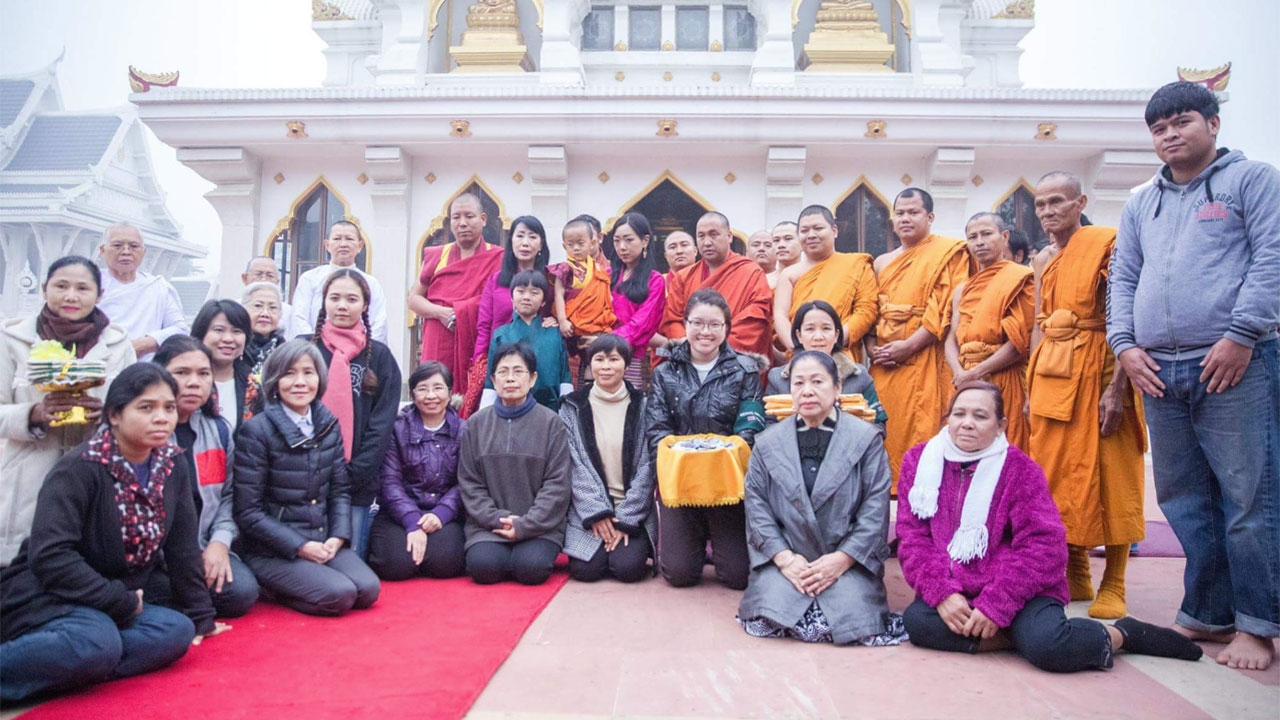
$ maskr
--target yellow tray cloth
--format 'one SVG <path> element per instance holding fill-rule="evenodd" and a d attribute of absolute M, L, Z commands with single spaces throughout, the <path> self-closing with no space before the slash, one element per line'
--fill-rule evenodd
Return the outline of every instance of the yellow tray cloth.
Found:
<path fill-rule="evenodd" d="M 668 436 L 659 442 L 657 453 L 657 476 L 662 502 L 669 507 L 704 507 L 733 505 L 742 501 L 744 494 L 744 481 L 751 450 L 741 437 L 710 434 L 698 434 L 683 436 Z M 714 439 L 731 443 L 734 447 L 703 451 L 680 450 L 673 447 L 676 443 L 690 439 Z"/>

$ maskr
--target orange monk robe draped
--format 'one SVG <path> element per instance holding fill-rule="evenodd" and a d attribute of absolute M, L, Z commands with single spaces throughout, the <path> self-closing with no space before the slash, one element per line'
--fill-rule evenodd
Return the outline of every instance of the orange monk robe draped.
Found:
<path fill-rule="evenodd" d="M 846 332 L 847 348 L 855 361 L 864 362 L 861 339 L 875 324 L 878 314 L 878 287 L 870 253 L 835 253 L 829 257 L 810 268 L 795 281 L 788 317 L 793 321 L 798 310 L 806 301 L 822 300 L 832 305 L 839 315 Z"/>
<path fill-rule="evenodd" d="M 1000 388 L 1008 421 L 1007 440 L 1025 452 L 1029 452 L 1030 425 L 1023 411 L 1026 398 L 1026 371 L 1034 309 L 1034 280 L 1031 268 L 1008 261 L 1000 261 L 970 277 L 961 293 L 956 337 L 959 345 L 961 366 L 968 370 L 986 360 L 1008 341 L 1023 355 L 1019 362 L 985 378 Z"/>
<path fill-rule="evenodd" d="M 670 339 L 685 338 L 684 313 L 689 296 L 699 289 L 712 288 L 724 296 L 730 308 L 732 321 L 727 343 L 736 351 L 754 353 L 769 359 L 772 340 L 772 296 L 765 274 L 756 263 L 742 255 L 731 252 L 725 262 L 714 272 L 709 272 L 704 260 L 700 260 L 684 270 L 669 275 L 667 289 L 667 302 L 659 332 Z"/>
<path fill-rule="evenodd" d="M 609 274 L 591 259 L 587 258 L 584 276 L 580 282 L 576 276 L 576 271 L 570 262 L 570 271 L 575 274 L 572 292 L 566 287 L 565 300 L 565 315 L 578 335 L 593 335 L 610 332 L 616 323 L 616 318 L 612 306 L 612 296 Z"/>
<path fill-rule="evenodd" d="M 455 315 L 455 328 L 451 331 L 441 321 L 434 319 L 423 319 L 421 361 L 437 360 L 449 368 L 454 378 L 454 391 L 465 394 L 469 364 L 477 333 L 477 323 L 480 297 L 487 280 L 500 269 L 503 253 L 500 247 L 485 243 L 468 258 L 459 259 L 460 250 L 454 242 L 442 246 L 430 247 L 425 250 L 420 282 L 427 286 L 426 299 L 432 303 L 452 308 Z"/>
<path fill-rule="evenodd" d="M 970 262 L 965 243 L 960 240 L 931 235 L 910 248 L 906 249 L 883 269 L 879 277 L 879 315 L 876 331 L 876 343 L 881 345 L 906 339 L 923 326 L 936 340 L 909 359 L 906 365 L 891 369 L 874 364 L 871 369 L 877 392 L 888 416 L 885 441 L 892 472 L 894 493 L 902 459 L 907 451 L 938 434 L 951 392 L 951 374 L 945 359 L 943 343 L 950 326 L 951 302 L 956 286 L 968 277 Z"/>
<path fill-rule="evenodd" d="M 1111 382 L 1115 358 L 1105 339 L 1107 269 L 1116 236 L 1116 229 L 1088 225 L 1073 235 L 1064 249 L 1048 263 L 1041 275 L 1041 304 L 1036 318 L 1044 334 L 1031 359 L 1028 376 L 1031 413 L 1031 456 L 1045 470 L 1053 496 L 1067 529 L 1067 543 L 1084 546 L 1128 544 L 1144 539 L 1144 468 L 1145 432 L 1140 395 L 1131 387 L 1124 400 L 1124 411 L 1119 430 L 1106 438 L 1101 437 L 1099 403 L 1103 390 Z"/>

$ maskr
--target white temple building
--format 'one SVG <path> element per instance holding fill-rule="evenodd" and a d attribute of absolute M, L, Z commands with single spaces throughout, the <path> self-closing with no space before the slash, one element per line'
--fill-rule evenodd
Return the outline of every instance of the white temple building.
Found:
<path fill-rule="evenodd" d="M 147 246 L 143 270 L 170 278 L 191 273 L 191 261 L 206 256 L 208 250 L 183 241 L 154 176 L 143 127 L 133 106 L 91 111 L 64 111 L 57 78 L 58 59 L 48 66 L 26 74 L 0 77 L 0 318 L 35 313 L 42 303 L 40 288 L 50 263 L 62 256 L 76 254 L 99 260 L 98 248 L 106 226 L 125 221 L 139 228 Z M 188 315 L 194 315 L 213 285 L 205 279 L 172 280 L 182 296 Z"/>
<path fill-rule="evenodd" d="M 969 215 L 993 209 L 1043 243 L 1028 187 L 1047 170 L 1070 169 L 1085 178 L 1092 221 L 1115 224 L 1131 188 L 1149 179 L 1158 166 L 1142 116 L 1150 90 L 1032 89 L 1021 87 L 1018 43 L 1035 25 L 1033 0 L 640 0 L 313 0 L 313 29 L 326 43 L 327 75 L 321 88 L 278 89 L 156 87 L 131 96 L 139 115 L 183 163 L 217 186 L 207 196 L 223 222 L 221 286 L 230 295 L 248 259 L 264 253 L 279 259 L 289 288 L 300 272 L 325 260 L 320 240 L 328 223 L 345 216 L 363 229 L 367 249 L 361 260 L 394 299 L 416 280 L 424 245 L 446 241 L 449 200 L 465 190 L 479 191 L 490 211 L 492 242 L 513 217 L 533 213 L 547 226 L 553 256 L 560 254 L 559 228 L 578 213 L 592 213 L 606 224 L 632 208 L 647 214 L 660 238 L 676 228 L 689 230 L 704 209 L 725 212 L 739 238 L 797 215 L 802 206 L 821 202 L 836 211 L 842 250 L 881 253 L 893 247 L 888 210 L 894 195 L 907 186 L 925 187 L 937 198 L 935 231 L 958 237 Z M 391 344 L 400 357 L 410 357 L 412 317 L 403 302 L 390 302 Z"/>

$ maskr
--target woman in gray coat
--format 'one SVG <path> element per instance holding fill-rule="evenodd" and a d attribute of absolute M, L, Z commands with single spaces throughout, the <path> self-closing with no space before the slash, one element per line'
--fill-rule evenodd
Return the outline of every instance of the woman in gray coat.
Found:
<path fill-rule="evenodd" d="M 801 351 L 791 362 L 790 385 L 797 416 L 772 426 L 758 436 L 746 474 L 745 503 L 751 575 L 737 614 L 747 633 L 759 637 L 792 637 L 808 642 L 891 646 L 905 640 L 900 615 L 889 614 L 883 577 L 883 561 L 890 555 L 886 537 L 889 520 L 890 476 L 881 430 L 838 411 L 839 373 L 830 355 L 815 351 Z"/>

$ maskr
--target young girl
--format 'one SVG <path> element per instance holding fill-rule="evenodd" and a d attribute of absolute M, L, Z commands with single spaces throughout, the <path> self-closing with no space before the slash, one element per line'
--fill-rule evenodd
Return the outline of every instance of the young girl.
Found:
<path fill-rule="evenodd" d="M 537 363 L 537 381 L 531 393 L 535 401 L 553 410 L 558 410 L 560 397 L 573 391 L 565 345 L 555 327 L 545 327 L 539 313 L 544 298 L 550 289 L 543 274 L 535 269 L 517 273 L 511 282 L 513 311 L 512 321 L 494 332 L 490 345 L 489 362 L 493 362 L 495 352 L 499 346 L 524 341 L 534 350 Z M 493 405 L 497 396 L 491 377 L 487 380 L 480 407 Z"/>
<path fill-rule="evenodd" d="M 665 309 L 665 279 L 655 269 L 653 256 L 649 248 L 652 237 L 649 223 L 644 215 L 635 212 L 626 214 L 614 225 L 613 242 L 617 258 L 612 265 L 612 306 L 617 319 L 613 332 L 629 342 L 632 348 L 631 359 L 627 366 L 625 379 L 638 389 L 645 389 L 644 382 L 648 367 L 647 351 L 649 342 L 656 333 Z M 583 338 L 584 343 L 594 338 Z"/>
<path fill-rule="evenodd" d="M 612 331 L 617 319 L 613 310 L 608 269 L 600 266 L 591 258 L 593 229 L 588 221 L 576 219 L 566 225 L 562 234 L 567 261 L 547 267 L 547 273 L 553 278 L 555 294 L 554 311 L 561 333 L 567 342 L 576 337 L 572 348 L 576 357 L 598 334 Z"/>
<path fill-rule="evenodd" d="M 398 409 L 401 379 L 400 371 L 390 350 L 385 344 L 372 338 L 369 314 L 370 287 L 358 270 L 343 268 L 329 276 L 323 288 L 323 301 L 312 340 L 319 349 L 327 365 L 327 388 L 320 399 L 337 418 L 342 431 L 343 447 L 351 488 L 351 548 L 364 560 L 371 518 L 370 509 L 378 492 L 378 475 L 384 453 Z"/>

